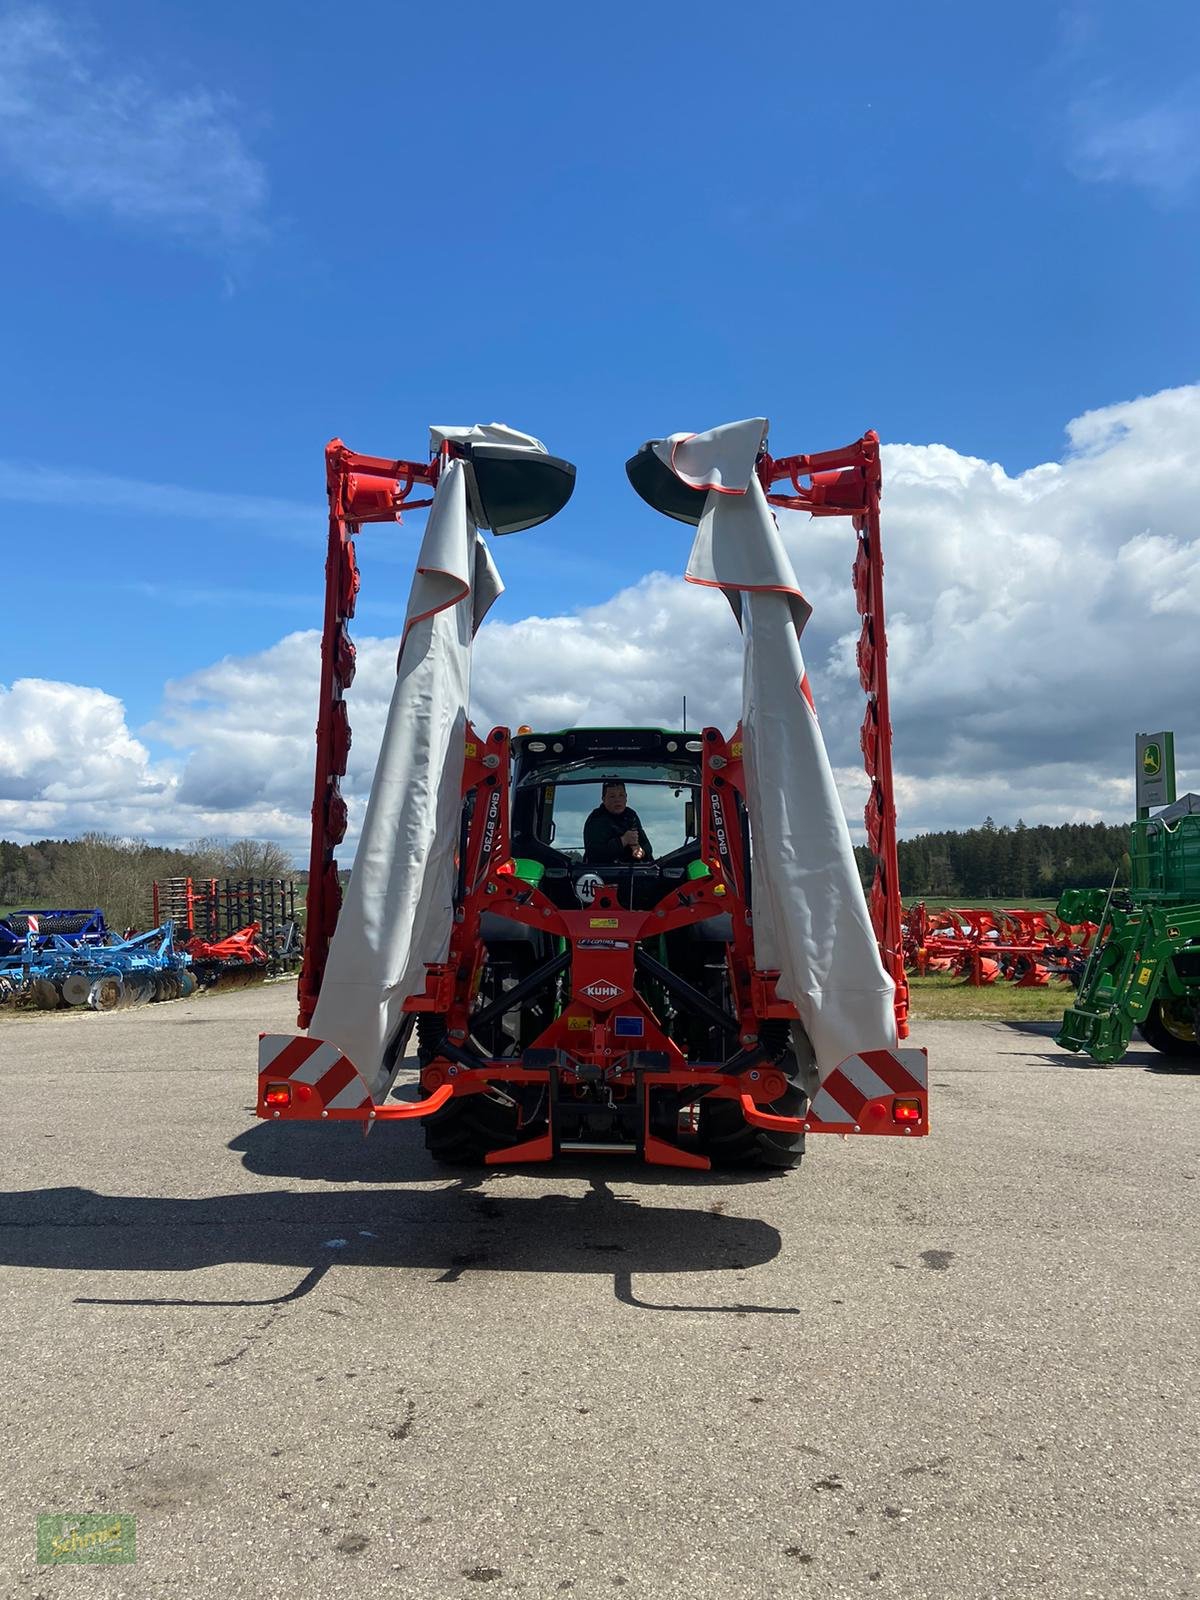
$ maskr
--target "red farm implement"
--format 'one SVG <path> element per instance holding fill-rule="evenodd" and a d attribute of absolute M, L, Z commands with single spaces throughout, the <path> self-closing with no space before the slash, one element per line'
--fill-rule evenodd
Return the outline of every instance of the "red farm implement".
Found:
<path fill-rule="evenodd" d="M 1068 924 L 1050 912 L 1020 908 L 990 909 L 975 907 L 946 908 L 929 911 L 921 901 L 904 912 L 904 947 L 907 970 L 923 976 L 928 973 L 958 974 L 974 987 L 1005 980 L 1019 987 L 1044 987 L 1054 978 L 1075 982 L 1098 931 L 1094 923 Z"/>
<path fill-rule="evenodd" d="M 321 1037 L 271 1035 L 261 1038 L 258 1115 L 274 1119 L 420 1120 L 435 1158 L 493 1164 L 550 1160 L 565 1153 L 634 1155 L 667 1166 L 703 1169 L 724 1161 L 793 1166 L 809 1132 L 911 1136 L 928 1132 L 926 1053 L 898 1045 L 907 1033 L 907 999 L 897 867 L 880 541 L 878 439 L 871 433 L 844 450 L 774 459 L 762 449 L 754 466 L 756 481 L 771 506 L 850 518 L 858 539 L 852 579 L 862 624 L 857 660 L 868 703 L 861 741 L 871 786 L 865 824 L 876 867 L 867 906 L 884 972 L 889 1039 L 843 1056 L 817 1082 L 797 1007 L 777 992 L 781 973 L 756 959 L 750 843 L 753 788 L 745 730 L 645 728 L 464 729 L 449 941 L 408 992 L 378 1068 Z M 336 440 L 327 451 L 330 518 L 311 859 L 299 1020 L 316 1034 L 343 892 L 334 855 L 348 820 L 338 783 L 346 771 L 351 734 L 344 695 L 354 676 L 355 652 L 347 631 L 359 586 L 354 539 L 363 523 L 399 521 L 417 486 L 435 491 L 460 454 L 446 442 L 427 464 L 356 455 Z M 594 859 L 584 814 L 602 784 L 632 791 L 665 847 L 653 855 L 626 846 L 627 859 Z M 419 1097 L 388 1101 L 387 1094 L 414 1039 Z M 695 523 L 699 507 L 667 513 Z"/>
<path fill-rule="evenodd" d="M 177 947 L 189 953 L 197 980 L 203 986 L 233 987 L 295 968 L 299 959 L 299 942 L 293 879 L 196 879 L 181 877 L 153 883 L 154 920 L 172 923 Z"/>

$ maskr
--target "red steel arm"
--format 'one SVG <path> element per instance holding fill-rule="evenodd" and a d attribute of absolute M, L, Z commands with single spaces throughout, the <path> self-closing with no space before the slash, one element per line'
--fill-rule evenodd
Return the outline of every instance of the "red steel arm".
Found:
<path fill-rule="evenodd" d="M 857 651 L 860 681 L 868 700 L 861 732 L 861 745 L 871 788 L 864 814 L 868 842 L 876 863 L 868 903 L 884 966 L 894 981 L 898 1037 L 907 1038 L 909 993 L 904 969 L 888 680 L 882 556 L 879 513 L 881 474 L 878 434 L 873 429 L 846 448 L 776 459 L 763 453 L 757 471 L 771 505 L 808 512 L 815 516 L 850 515 L 859 540 L 852 572 L 857 608 L 863 620 Z M 773 493 L 774 485 L 787 481 L 791 493 Z"/>
<path fill-rule="evenodd" d="M 432 503 L 407 499 L 415 484 L 436 485 L 440 462 L 436 459 L 423 463 L 358 455 L 334 438 L 326 448 L 327 483 L 330 507 L 318 714 L 312 829 L 303 958 L 299 986 L 299 1026 L 307 1027 L 315 1007 L 341 903 L 341 890 L 334 850 L 346 834 L 347 808 L 338 783 L 347 770 L 351 735 L 344 695 L 355 675 L 355 650 L 346 626 L 354 611 L 359 582 L 353 538 L 363 522 L 401 521 L 401 511 Z"/>

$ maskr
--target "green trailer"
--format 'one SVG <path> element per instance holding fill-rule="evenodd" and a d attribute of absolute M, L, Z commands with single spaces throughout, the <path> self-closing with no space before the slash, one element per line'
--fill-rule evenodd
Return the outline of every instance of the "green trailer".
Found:
<path fill-rule="evenodd" d="M 1101 928 L 1073 1004 L 1066 1012 L 1056 1041 L 1069 1050 L 1086 1053 L 1099 1063 L 1117 1062 L 1126 1054 L 1135 1026 L 1147 1042 L 1181 1067 L 1200 1060 L 1200 796 L 1189 793 L 1152 817 L 1141 817 L 1131 829 L 1131 880 L 1129 890 L 1066 891 L 1058 903 L 1058 916 L 1068 922 L 1095 921 Z"/>

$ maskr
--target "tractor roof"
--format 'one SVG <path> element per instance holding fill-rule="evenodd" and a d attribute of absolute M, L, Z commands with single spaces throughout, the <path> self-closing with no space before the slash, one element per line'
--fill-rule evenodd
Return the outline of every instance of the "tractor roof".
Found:
<path fill-rule="evenodd" d="M 659 734 L 666 738 L 689 739 L 697 739 L 701 736 L 699 731 L 688 731 L 659 727 L 639 726 L 637 727 L 575 727 L 567 729 L 547 730 L 534 730 L 526 727 L 518 736 L 522 738 L 545 739 L 565 738 L 568 734 L 582 736 L 615 736 L 634 733 L 650 733 Z"/>
<path fill-rule="evenodd" d="M 525 732 L 513 737 L 512 749 L 523 775 L 522 783 L 539 773 L 575 771 L 581 775 L 576 781 L 583 781 L 582 773 L 599 770 L 614 776 L 621 769 L 670 768 L 679 782 L 682 774 L 699 770 L 703 747 L 702 734 L 658 728 L 609 728 L 572 728 L 546 732 Z"/>

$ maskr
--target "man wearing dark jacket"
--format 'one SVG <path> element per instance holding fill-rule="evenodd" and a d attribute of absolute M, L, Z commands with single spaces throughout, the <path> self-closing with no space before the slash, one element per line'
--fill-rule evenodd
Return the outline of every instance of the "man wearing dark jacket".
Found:
<path fill-rule="evenodd" d="M 607 780 L 602 785 L 602 804 L 590 813 L 584 827 L 584 861 L 604 864 L 619 864 L 652 860 L 652 850 L 637 813 L 628 807 L 625 784 L 618 780 Z"/>

